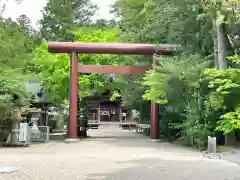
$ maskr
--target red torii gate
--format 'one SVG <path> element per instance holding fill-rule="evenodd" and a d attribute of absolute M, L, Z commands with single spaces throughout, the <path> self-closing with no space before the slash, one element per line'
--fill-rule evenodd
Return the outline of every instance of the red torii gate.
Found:
<path fill-rule="evenodd" d="M 68 130 L 67 135 L 70 140 L 77 139 L 77 111 L 78 89 L 78 72 L 91 73 L 111 73 L 134 74 L 140 74 L 148 70 L 152 69 L 156 65 L 156 61 L 153 54 L 166 55 L 171 55 L 177 51 L 178 45 L 164 45 L 142 44 L 134 44 L 112 43 L 92 43 L 70 42 L 48 42 L 48 48 L 49 52 L 56 53 L 71 53 L 70 64 L 70 98 L 69 111 L 70 115 L 68 123 Z M 78 64 L 78 53 L 87 54 L 116 54 L 139 55 L 153 55 L 152 66 L 123 66 L 101 65 L 86 65 Z M 151 139 L 155 140 L 159 139 L 159 109 L 157 104 L 151 101 Z"/>

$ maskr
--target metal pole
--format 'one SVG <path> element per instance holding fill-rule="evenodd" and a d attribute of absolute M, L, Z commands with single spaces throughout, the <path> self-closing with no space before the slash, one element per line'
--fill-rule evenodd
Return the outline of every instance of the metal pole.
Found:
<path fill-rule="evenodd" d="M 77 139 L 77 113 L 78 95 L 78 55 L 76 52 L 72 52 L 71 54 L 70 67 L 70 99 L 69 110 L 69 114 L 68 129 L 67 136 L 70 140 L 73 139 Z"/>
<path fill-rule="evenodd" d="M 151 139 L 156 140 L 160 139 L 159 138 L 159 108 L 158 104 L 152 101 L 151 104 Z M 157 63 L 156 61 L 156 57 L 154 53 L 153 55 L 152 63 L 153 69 L 154 69 Z"/>

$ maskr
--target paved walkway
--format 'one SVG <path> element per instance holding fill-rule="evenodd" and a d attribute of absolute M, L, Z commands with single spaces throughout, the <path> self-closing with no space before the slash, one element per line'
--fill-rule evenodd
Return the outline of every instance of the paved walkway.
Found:
<path fill-rule="evenodd" d="M 149 180 L 226 180 L 235 180 L 240 179 L 240 166 L 221 160 L 211 160 L 203 158 L 201 153 L 190 150 L 166 143 L 157 143 L 152 142 L 147 138 L 133 132 L 123 131 L 115 125 L 103 125 L 100 130 L 91 130 L 89 134 L 93 137 L 83 140 L 78 143 L 72 144 L 66 144 L 62 142 L 52 142 L 48 144 L 36 145 L 23 149 L 0 149 L 0 167 L 16 167 L 20 169 L 16 172 L 11 174 L 0 174 L 0 180 Z"/>
<path fill-rule="evenodd" d="M 239 147 L 238 149 L 234 149 L 234 152 L 226 152 L 221 154 L 221 158 L 230 162 L 232 162 L 238 164 L 240 167 L 240 152 Z"/>

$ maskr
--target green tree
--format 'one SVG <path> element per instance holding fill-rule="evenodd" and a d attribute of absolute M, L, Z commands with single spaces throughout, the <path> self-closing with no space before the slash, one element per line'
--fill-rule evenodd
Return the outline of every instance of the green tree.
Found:
<path fill-rule="evenodd" d="M 121 36 L 124 41 L 132 42 L 136 42 L 163 43 L 176 43 L 181 44 L 188 47 L 187 50 L 191 52 L 197 52 L 201 54 L 206 55 L 212 54 L 211 50 L 213 46 L 211 33 L 212 23 L 211 19 L 207 18 L 201 21 L 197 21 L 197 17 L 202 11 L 201 3 L 197 0 L 180 1 L 154 0 L 143 0 L 139 1 L 133 0 L 118 0 L 114 6 L 114 12 L 119 16 L 120 20 L 119 24 L 121 31 L 122 36 Z"/>
<path fill-rule="evenodd" d="M 159 57 L 159 62 L 157 69 L 147 72 L 141 84 L 141 78 L 134 80 L 130 78 L 125 79 L 125 86 L 138 85 L 138 90 L 141 86 L 141 95 L 147 100 L 151 100 L 164 105 L 161 114 L 161 132 L 165 132 L 165 135 L 169 135 L 168 132 L 172 132 L 173 136 L 177 137 L 178 133 L 182 131 L 195 136 L 196 144 L 201 145 L 206 141 L 206 135 L 214 135 L 221 115 L 228 112 L 236 112 L 236 108 L 224 110 L 225 104 L 224 99 L 217 96 L 218 95 L 213 89 L 209 89 L 208 84 L 210 80 L 214 81 L 219 79 L 219 77 L 213 77 L 215 70 L 211 69 L 206 77 L 202 75 L 203 69 L 213 67 L 213 61 L 216 67 L 226 67 L 226 59 L 229 42 L 228 35 L 236 21 L 237 14 L 233 7 L 226 1 L 220 1 L 216 0 L 206 1 L 188 0 L 184 1 L 150 0 L 143 0 L 139 1 L 133 0 L 118 0 L 113 7 L 113 10 L 120 19 L 119 26 L 121 34 L 121 40 L 128 42 L 143 42 L 159 44 L 160 43 L 177 43 L 182 45 L 186 54 L 179 57 L 169 58 Z M 130 60 L 125 58 L 125 62 L 137 62 L 142 64 L 146 63 L 145 57 L 133 57 Z M 137 90 L 133 87 L 133 91 L 129 90 L 128 94 L 135 94 L 129 99 L 141 99 L 136 95 Z M 216 61 L 210 59 L 218 52 Z M 138 106 L 144 102 L 140 100 Z"/>
<path fill-rule="evenodd" d="M 229 133 L 235 130 L 240 128 L 239 114 L 240 100 L 239 88 L 240 86 L 240 76 L 239 63 L 240 59 L 239 56 L 234 56 L 229 58 L 232 67 L 225 70 L 217 69 L 205 69 L 204 74 L 205 78 L 208 79 L 208 86 L 211 90 L 209 94 L 211 98 L 209 105 L 212 110 L 220 110 L 220 115 L 219 113 L 217 125 L 215 130 L 224 132 L 225 133 Z"/>
<path fill-rule="evenodd" d="M 57 102 L 61 102 L 68 99 L 69 89 L 70 71 L 70 67 L 69 60 L 70 56 L 67 54 L 54 54 L 48 53 L 47 48 L 47 44 L 43 43 L 39 48 L 38 46 L 33 62 L 35 69 L 39 74 L 44 85 L 48 90 L 51 94 L 53 98 Z M 118 31 L 115 29 L 100 29 L 89 27 L 84 27 L 72 32 L 74 34 L 76 41 L 101 42 L 115 42 L 119 41 L 118 36 Z M 104 91 L 104 88 L 110 88 L 109 84 L 106 80 L 106 76 L 99 74 L 94 73 L 90 74 L 81 74 L 79 77 L 79 92 L 80 97 L 92 96 L 93 91 L 100 92 Z M 119 64 L 121 56 L 113 55 L 91 55 L 85 54 L 79 56 L 79 63 L 86 64 Z"/>
<path fill-rule="evenodd" d="M 100 28 L 107 27 L 115 27 L 117 24 L 118 23 L 114 20 L 99 19 L 97 19 L 94 23 L 93 21 L 93 26 Z"/>
<path fill-rule="evenodd" d="M 91 21 L 91 19 L 95 12 L 96 8 L 96 6 L 92 4 L 89 0 L 67 0 L 69 1 L 63 0 L 49 0 L 46 6 L 43 11 L 43 19 L 40 20 L 41 29 L 40 27 L 41 34 L 43 38 L 49 41 L 71 41 L 73 40 L 73 36 L 71 32 L 69 31 L 71 30 L 77 26 L 80 26 L 85 24 L 89 24 Z"/>
<path fill-rule="evenodd" d="M 17 22 L 22 30 L 28 35 L 31 35 L 34 31 L 33 27 L 31 26 L 31 22 L 29 18 L 30 17 L 28 17 L 24 14 L 20 15 L 17 19 Z"/>
<path fill-rule="evenodd" d="M 1 33 L 0 38 L 1 44 L 0 51 L 1 55 L 0 62 L 0 77 L 1 75 L 0 82 L 0 119 L 2 119 L 9 110 L 11 110 L 12 105 L 18 103 L 22 104 L 28 101 L 28 94 L 25 88 L 25 80 L 26 76 L 24 72 L 27 62 L 32 59 L 32 50 L 29 45 L 30 41 L 28 36 L 24 33 L 19 25 L 15 22 L 10 19 L 5 19 L 1 17 L 0 22 L 0 31 Z"/>
<path fill-rule="evenodd" d="M 238 11 L 238 9 L 235 9 L 234 3 L 238 2 L 234 0 L 203 0 L 201 1 L 202 9 L 203 9 L 202 14 L 198 15 L 201 17 L 208 17 L 212 20 L 213 26 L 214 48 L 214 55 L 215 67 L 218 68 L 222 69 L 226 69 L 228 65 L 227 60 L 228 53 L 227 52 L 228 48 L 230 44 L 230 40 L 228 34 L 230 33 L 229 30 L 235 25 Z"/>

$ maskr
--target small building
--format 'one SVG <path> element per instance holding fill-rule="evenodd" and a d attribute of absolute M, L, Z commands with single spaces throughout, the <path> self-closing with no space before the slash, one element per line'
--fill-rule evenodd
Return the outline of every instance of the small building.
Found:
<path fill-rule="evenodd" d="M 115 101 L 111 101 L 109 100 L 109 96 L 105 95 L 100 95 L 102 96 L 96 96 L 88 97 L 86 101 L 87 107 L 87 116 L 88 122 L 89 124 L 93 123 L 108 122 L 119 122 L 126 123 L 127 121 L 131 121 L 131 111 L 129 108 L 122 106 L 122 102 L 121 98 L 116 99 Z"/>

